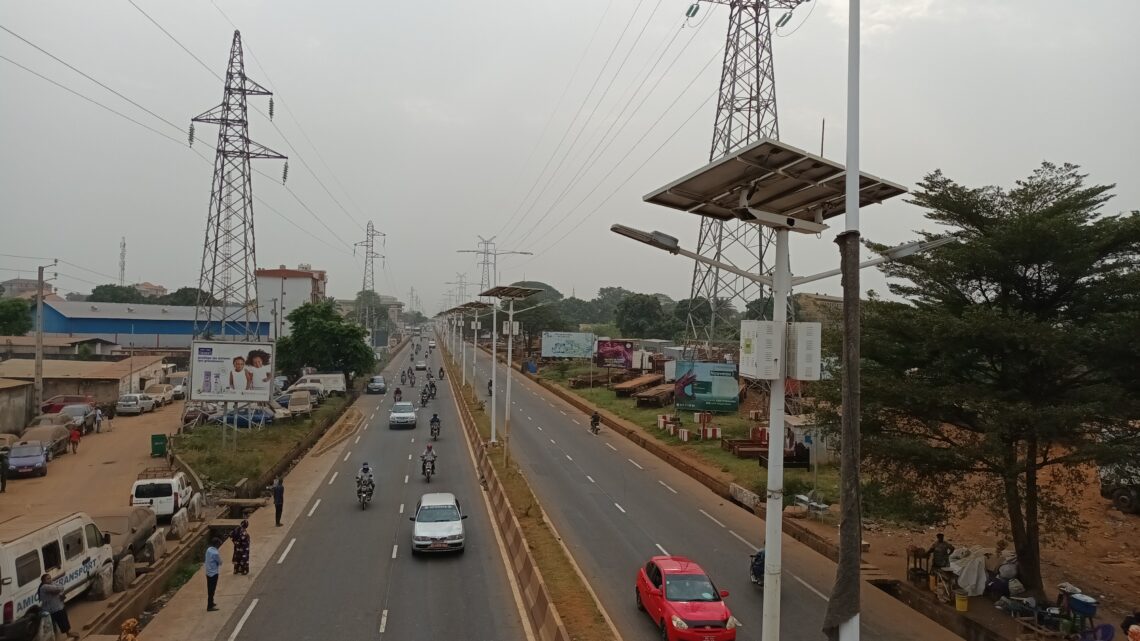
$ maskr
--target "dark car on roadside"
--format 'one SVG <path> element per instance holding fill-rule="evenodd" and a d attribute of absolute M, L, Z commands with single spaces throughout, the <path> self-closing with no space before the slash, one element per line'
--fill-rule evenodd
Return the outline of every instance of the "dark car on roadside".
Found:
<path fill-rule="evenodd" d="M 90 515 L 101 532 L 110 535 L 113 557 L 115 564 L 128 554 L 133 555 L 137 562 L 143 554 L 148 540 L 157 530 L 157 518 L 153 510 L 144 506 L 128 506 L 105 509 Z"/>
<path fill-rule="evenodd" d="M 372 376 L 366 385 L 366 393 L 373 394 L 385 394 L 387 390 L 386 382 L 383 376 Z"/>
<path fill-rule="evenodd" d="M 12 477 L 27 476 L 46 476 L 48 464 L 50 457 L 48 450 L 41 441 L 27 440 L 16 442 L 8 452 L 8 476 Z"/>
<path fill-rule="evenodd" d="M 190 425 L 201 425 L 208 422 L 221 413 L 221 410 L 215 405 L 209 403 L 197 402 L 189 402 L 184 405 L 181 421 L 183 426 Z"/>
<path fill-rule="evenodd" d="M 45 425 L 25 430 L 21 440 L 32 441 L 39 441 L 47 448 L 48 460 L 67 452 L 70 433 L 67 427 L 60 425 Z"/>
<path fill-rule="evenodd" d="M 69 427 L 73 425 L 79 428 L 82 434 L 86 434 L 94 431 L 95 423 L 95 407 L 87 403 L 77 403 L 64 406 L 61 408 L 59 413 L 69 416 L 71 420 L 68 424 Z"/>

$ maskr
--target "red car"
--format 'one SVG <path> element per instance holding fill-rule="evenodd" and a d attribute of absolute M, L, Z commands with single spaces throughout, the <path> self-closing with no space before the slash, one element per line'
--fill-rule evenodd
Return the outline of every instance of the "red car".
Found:
<path fill-rule="evenodd" d="M 654 556 L 638 571 L 635 588 L 636 604 L 639 609 L 647 612 L 652 620 L 662 631 L 663 641 L 734 641 L 740 622 L 733 617 L 724 600 L 728 595 L 728 590 L 718 590 L 699 565 L 687 558 L 680 556 Z"/>

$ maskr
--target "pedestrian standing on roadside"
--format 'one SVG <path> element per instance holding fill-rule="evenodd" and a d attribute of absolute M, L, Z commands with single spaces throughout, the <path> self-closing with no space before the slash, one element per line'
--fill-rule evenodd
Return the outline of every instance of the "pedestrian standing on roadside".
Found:
<path fill-rule="evenodd" d="M 284 487 L 281 477 L 276 477 L 271 488 L 275 510 L 275 523 L 277 527 L 282 526 L 281 519 L 283 507 L 284 493 Z"/>
<path fill-rule="evenodd" d="M 7 450 L 2 450 L 0 453 L 0 493 L 6 492 L 6 487 L 8 472 L 8 468 L 9 462 Z"/>
<path fill-rule="evenodd" d="M 222 561 L 218 548 L 221 546 L 221 540 L 217 537 L 213 537 L 205 554 L 204 564 L 207 584 L 207 594 L 208 598 L 207 607 L 207 611 L 215 611 L 218 609 L 214 601 L 214 597 L 217 586 L 220 568 Z"/>
<path fill-rule="evenodd" d="M 36 594 L 40 600 L 43 610 L 49 614 L 55 627 L 72 639 L 79 639 L 79 635 L 72 632 L 66 609 L 64 598 L 64 587 L 53 584 L 51 574 L 45 573 L 41 576 L 41 583 Z"/>
<path fill-rule="evenodd" d="M 95 417 L 95 432 L 100 433 L 104 417 L 101 408 L 96 408 Z"/>
<path fill-rule="evenodd" d="M 233 556 L 232 560 L 235 574 L 249 574 L 250 542 L 250 536 L 248 532 L 249 520 L 243 520 L 240 525 L 231 532 L 230 537 L 233 542 Z"/>
<path fill-rule="evenodd" d="M 81 439 L 81 433 L 78 426 L 72 425 L 70 428 L 69 437 L 70 449 L 73 454 L 77 453 L 79 443 Z"/>

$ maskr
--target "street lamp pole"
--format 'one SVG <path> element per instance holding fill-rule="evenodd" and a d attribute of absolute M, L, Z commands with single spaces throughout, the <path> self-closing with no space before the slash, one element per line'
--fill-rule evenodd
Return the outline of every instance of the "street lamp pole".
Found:
<path fill-rule="evenodd" d="M 45 280 L 44 273 L 46 268 L 58 265 L 58 260 L 53 260 L 52 265 L 38 267 L 37 272 L 36 319 L 34 375 L 34 385 L 35 405 L 37 414 L 42 411 L 43 397 L 43 304 Z"/>
<path fill-rule="evenodd" d="M 497 376 L 497 315 L 498 303 L 496 302 L 492 307 L 492 357 L 490 366 L 491 368 L 491 384 L 492 392 L 489 401 L 491 416 L 491 435 L 490 442 L 493 444 L 497 443 L 497 413 L 496 408 Z M 510 349 L 508 342 L 508 355 Z"/>

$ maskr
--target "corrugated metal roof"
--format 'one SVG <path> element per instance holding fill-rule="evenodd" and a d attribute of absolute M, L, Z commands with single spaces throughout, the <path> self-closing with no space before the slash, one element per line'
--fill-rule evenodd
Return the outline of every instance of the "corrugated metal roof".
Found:
<path fill-rule="evenodd" d="M 115 344 L 107 339 L 88 337 L 89 338 L 46 336 L 43 339 L 43 345 L 49 347 L 69 347 L 78 344 L 88 342 L 100 342 L 106 344 Z M 35 336 L 0 336 L 0 349 L 7 345 L 16 346 L 35 346 Z"/>
<path fill-rule="evenodd" d="M 13 388 L 30 385 L 33 382 L 17 380 L 10 379 L 0 378 L 0 389 L 6 389 Z"/>
<path fill-rule="evenodd" d="M 191 306 L 173 306 L 141 304 L 66 301 L 58 302 L 45 300 L 45 304 L 51 307 L 63 316 L 70 318 L 91 318 L 125 320 L 134 319 L 149 320 L 194 321 L 197 307 Z M 271 316 L 271 310 L 263 305 L 258 313 L 264 323 L 268 323 Z"/>
<path fill-rule="evenodd" d="M 43 378 L 54 379 L 66 378 L 107 380 L 111 379 L 120 380 L 126 377 L 133 371 L 142 371 L 162 361 L 162 356 L 137 356 L 132 359 L 128 358 L 116 362 L 63 360 L 45 359 L 43 363 Z M 13 358 L 0 363 L 0 378 L 25 379 L 34 378 L 34 359 L 26 358 Z"/>

